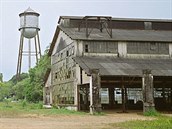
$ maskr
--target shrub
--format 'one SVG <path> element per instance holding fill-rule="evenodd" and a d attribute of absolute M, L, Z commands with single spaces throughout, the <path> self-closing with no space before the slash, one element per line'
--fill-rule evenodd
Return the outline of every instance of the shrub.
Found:
<path fill-rule="evenodd" d="M 24 109 L 27 105 L 27 104 L 26 100 L 23 100 L 22 102 L 22 106 Z"/>
<path fill-rule="evenodd" d="M 147 116 L 159 116 L 161 114 L 154 109 L 155 108 L 150 108 L 148 111 L 144 112 L 144 115 Z"/>

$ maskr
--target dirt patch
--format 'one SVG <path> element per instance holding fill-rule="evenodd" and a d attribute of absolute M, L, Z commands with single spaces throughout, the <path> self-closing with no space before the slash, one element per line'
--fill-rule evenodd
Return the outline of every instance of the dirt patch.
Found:
<path fill-rule="evenodd" d="M 102 116 L 80 115 L 82 116 L 76 115 L 61 115 L 54 117 L 36 116 L 25 116 L 22 118 L 0 118 L 0 129 L 101 129 L 105 127 L 107 128 L 110 123 L 122 122 L 132 120 L 147 120 L 152 118 L 141 116 L 143 115 L 139 115 L 136 113 L 115 113 L 113 114 L 109 114 Z"/>

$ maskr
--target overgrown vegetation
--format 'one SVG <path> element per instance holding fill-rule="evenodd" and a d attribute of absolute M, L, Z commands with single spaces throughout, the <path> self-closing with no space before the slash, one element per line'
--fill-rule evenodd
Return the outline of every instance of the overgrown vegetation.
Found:
<path fill-rule="evenodd" d="M 44 75 L 45 76 L 46 71 L 50 68 L 50 59 L 47 54 L 48 51 L 46 49 L 45 53 L 40 59 L 37 65 L 33 68 L 29 70 L 29 73 L 22 73 L 20 76 L 20 80 L 18 81 L 17 82 L 15 74 L 8 82 L 1 82 L 0 80 L 0 101 L 2 101 L 5 99 L 10 99 L 11 101 L 15 101 L 24 100 L 24 99 L 29 102 L 37 102 L 42 101 L 43 97 Z"/>
<path fill-rule="evenodd" d="M 158 112 L 153 108 L 152 108 L 143 114 L 146 116 L 160 116 L 160 113 Z"/>

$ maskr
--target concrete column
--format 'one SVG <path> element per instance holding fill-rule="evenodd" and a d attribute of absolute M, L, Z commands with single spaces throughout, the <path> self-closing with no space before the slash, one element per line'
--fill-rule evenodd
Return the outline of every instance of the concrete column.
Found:
<path fill-rule="evenodd" d="M 113 87 L 111 88 L 112 87 L 108 88 L 109 92 L 109 102 L 110 108 L 112 108 L 113 110 L 114 104 L 114 88 Z"/>
<path fill-rule="evenodd" d="M 46 102 L 46 87 L 43 87 L 43 103 L 45 106 Z"/>
<path fill-rule="evenodd" d="M 101 112 L 101 105 L 100 90 L 101 86 L 100 85 L 100 81 L 99 70 L 95 69 L 90 71 L 91 75 L 90 80 L 90 113 L 93 114 L 97 112 L 99 112 L 97 113 Z"/>
<path fill-rule="evenodd" d="M 127 98 L 127 93 L 124 82 L 124 78 L 123 76 L 121 82 L 121 86 L 122 90 L 121 88 L 122 94 L 122 112 L 125 113 L 127 112 L 126 106 Z"/>
<path fill-rule="evenodd" d="M 53 98 L 52 90 L 52 86 L 50 86 L 50 105 L 54 104 L 53 103 L 52 96 Z"/>
<path fill-rule="evenodd" d="M 74 95 L 75 93 L 74 101 L 74 105 L 77 105 L 77 109 L 75 110 L 80 110 L 78 109 L 79 105 L 79 98 L 77 97 L 79 97 L 78 93 L 79 95 L 78 91 L 79 93 L 78 86 L 79 85 L 81 84 L 81 78 L 80 73 L 81 71 L 79 70 L 81 70 L 78 64 L 76 64 L 76 70 L 75 68 L 76 72 L 76 75 L 74 83 Z"/>
<path fill-rule="evenodd" d="M 92 76 L 90 76 L 90 84 L 89 82 L 90 86 L 90 89 L 89 87 L 90 91 L 90 114 L 93 114 L 93 92 L 92 88 L 93 90 L 92 80 Z"/>
<path fill-rule="evenodd" d="M 154 109 L 155 106 L 154 101 L 153 86 L 153 77 L 151 73 L 151 70 L 145 69 L 147 70 L 143 70 L 142 84 L 143 100 L 143 112 L 146 112 L 150 110 L 150 109 Z"/>

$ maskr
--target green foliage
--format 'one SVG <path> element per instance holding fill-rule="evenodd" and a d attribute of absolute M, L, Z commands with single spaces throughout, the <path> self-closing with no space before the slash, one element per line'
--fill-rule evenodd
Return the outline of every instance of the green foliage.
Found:
<path fill-rule="evenodd" d="M 16 100 L 20 100 L 25 99 L 28 87 L 29 87 L 30 83 L 30 82 L 29 78 L 26 78 L 20 81 L 15 85 L 14 84 L 13 89 L 15 92 L 15 98 Z"/>
<path fill-rule="evenodd" d="M 0 101 L 2 101 L 6 98 L 8 98 L 12 97 L 13 94 L 12 85 L 10 82 L 0 82 Z"/>
<path fill-rule="evenodd" d="M 27 102 L 28 101 L 24 100 L 22 102 L 22 106 L 24 109 L 27 105 Z"/>
<path fill-rule="evenodd" d="M 51 66 L 50 62 L 50 58 L 47 54 L 48 51 L 46 49 L 46 52 L 40 59 L 37 65 L 33 68 L 29 70 L 29 73 L 22 73 L 20 76 L 20 80 L 16 80 L 16 75 L 13 76 L 8 82 L 4 82 L 0 81 L 0 101 L 1 101 L 5 98 L 12 98 L 15 100 L 23 100 L 25 99 L 30 102 L 38 102 L 42 100 L 43 98 L 43 93 L 44 79 L 46 72 Z M 1 75 L 0 78 L 1 80 Z"/>
<path fill-rule="evenodd" d="M 18 81 L 21 81 L 29 77 L 28 73 L 21 73 L 20 76 L 20 80 Z M 16 75 L 15 75 L 8 81 L 10 82 L 14 85 L 17 84 L 18 80 L 17 82 Z"/>
<path fill-rule="evenodd" d="M 4 102 L 5 103 L 5 107 L 12 107 L 8 104 L 10 103 L 10 99 L 4 99 L 3 103 Z"/>
<path fill-rule="evenodd" d="M 0 82 L 3 82 L 3 75 L 4 74 L 0 73 Z"/>
<path fill-rule="evenodd" d="M 146 116 L 160 116 L 160 113 L 158 112 L 153 108 L 152 108 L 143 114 Z"/>
<path fill-rule="evenodd" d="M 30 79 L 30 86 L 29 84 L 28 89 L 26 94 L 26 98 L 28 101 L 35 102 L 40 102 L 38 101 L 42 100 L 43 96 L 43 89 L 44 83 L 44 79 L 47 69 L 49 69 L 51 67 L 50 62 L 50 57 L 49 59 L 48 55 L 43 55 L 45 56 L 42 56 L 39 62 L 36 67 L 35 67 L 31 69 L 30 69 L 29 73 Z"/>

